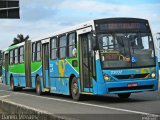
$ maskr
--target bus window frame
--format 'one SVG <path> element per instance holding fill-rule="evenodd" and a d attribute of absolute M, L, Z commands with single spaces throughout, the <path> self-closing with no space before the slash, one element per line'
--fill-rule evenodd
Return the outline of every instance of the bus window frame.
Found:
<path fill-rule="evenodd" d="M 42 46 L 41 41 L 38 41 L 38 42 L 37 41 L 35 45 L 36 45 L 35 49 L 36 47 L 35 51 L 36 55 L 35 62 L 40 62 L 42 59 Z M 41 43 L 40 44 L 39 48 L 40 46 L 40 49 L 39 51 L 37 51 L 37 47 L 38 43 Z M 41 59 L 37 60 L 37 54 L 40 53 L 40 58 Z"/>
<path fill-rule="evenodd" d="M 14 63 L 14 49 L 10 50 L 9 51 L 9 65 L 13 65 Z M 11 50 L 12 52 L 12 57 L 11 56 Z M 12 63 L 11 61 L 11 57 L 12 59 Z"/>
<path fill-rule="evenodd" d="M 20 64 L 19 63 L 19 47 L 18 47 L 14 49 L 14 64 Z M 16 51 L 17 49 L 17 55 L 16 57 L 16 53 L 15 55 Z M 16 59 L 15 58 L 17 57 L 17 63 L 16 63 Z"/>
<path fill-rule="evenodd" d="M 21 46 L 20 45 L 19 50 L 18 54 L 19 52 L 18 56 L 19 64 L 23 64 L 24 62 L 24 46 Z M 23 48 L 23 53 L 21 56 L 20 52 L 20 49 Z M 23 61 L 21 63 L 20 58 L 22 56 L 23 56 Z"/>
<path fill-rule="evenodd" d="M 32 45 L 32 62 L 40 62 L 42 60 L 41 55 L 42 57 L 42 52 L 41 54 L 42 50 L 41 51 L 42 46 L 41 41 L 36 41 L 38 42 L 33 42 Z M 37 44 L 40 43 L 40 51 L 39 51 L 37 52 Z M 37 54 L 39 52 L 40 54 L 40 60 L 37 60 Z M 35 49 L 34 53 L 33 51 L 33 44 L 35 48 Z M 33 57 L 33 53 L 34 55 L 34 60 Z"/>
<path fill-rule="evenodd" d="M 32 46 L 32 62 L 35 62 L 36 61 L 36 43 L 34 42 L 33 41 Z M 34 48 L 33 50 L 33 46 L 34 44 Z M 34 49 L 35 51 L 33 52 Z M 33 56 L 34 53 L 34 58 Z"/>
<path fill-rule="evenodd" d="M 51 60 L 55 60 L 55 59 L 59 58 L 59 54 L 58 45 L 58 38 L 56 37 L 52 37 L 50 40 L 50 58 Z M 52 56 L 52 50 L 56 50 L 57 48 L 56 58 L 53 59 Z M 56 42 L 56 47 L 54 48 L 52 48 L 52 44 L 53 38 Z"/>
<path fill-rule="evenodd" d="M 74 31 L 67 34 L 67 58 L 72 59 L 73 58 L 77 58 L 79 56 L 77 55 L 78 56 L 73 56 L 73 53 L 71 58 L 69 55 L 69 52 L 70 48 L 69 50 L 70 46 L 72 46 L 77 49 L 77 35 L 76 31 Z M 75 36 L 74 39 L 75 37 L 74 42 L 75 43 L 71 45 L 69 44 L 70 42 L 69 36 L 72 34 L 76 35 Z M 72 49 L 72 51 L 73 51 L 73 50 Z"/>
<path fill-rule="evenodd" d="M 67 58 L 67 34 L 65 33 L 66 34 L 62 34 L 58 36 L 58 58 L 60 59 L 63 59 Z M 61 46 L 60 48 L 60 38 L 65 36 L 66 37 L 65 41 L 66 39 L 66 45 L 65 46 Z M 61 48 L 65 48 L 65 57 L 63 57 L 61 58 L 60 55 L 60 50 Z"/>

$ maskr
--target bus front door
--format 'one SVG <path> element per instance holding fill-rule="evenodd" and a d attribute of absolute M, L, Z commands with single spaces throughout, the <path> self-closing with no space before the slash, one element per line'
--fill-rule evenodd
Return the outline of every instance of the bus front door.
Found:
<path fill-rule="evenodd" d="M 42 44 L 42 68 L 43 72 L 42 70 L 43 76 L 43 82 L 44 88 L 48 88 L 48 90 L 50 86 L 49 77 L 49 43 L 44 43 L 46 44 Z"/>
<path fill-rule="evenodd" d="M 5 83 L 7 86 L 8 82 L 8 73 L 9 61 L 9 54 L 7 54 L 9 53 L 5 54 Z"/>
<path fill-rule="evenodd" d="M 81 65 L 80 70 L 81 87 L 83 92 L 93 92 L 92 89 L 92 72 L 91 57 L 92 59 L 91 54 L 91 41 L 89 36 L 91 35 L 88 33 L 84 33 L 86 34 L 81 34 L 80 37 L 80 67 Z"/>

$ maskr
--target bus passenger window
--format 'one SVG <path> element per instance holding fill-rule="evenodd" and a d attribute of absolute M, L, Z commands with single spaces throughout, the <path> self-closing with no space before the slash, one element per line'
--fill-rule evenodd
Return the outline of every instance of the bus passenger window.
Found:
<path fill-rule="evenodd" d="M 11 50 L 10 53 L 10 64 L 13 64 L 14 63 L 13 56 L 13 50 Z"/>
<path fill-rule="evenodd" d="M 66 56 L 66 47 L 67 43 L 66 45 L 67 41 L 66 36 L 61 36 L 59 39 L 59 58 L 65 58 Z"/>
<path fill-rule="evenodd" d="M 75 44 L 76 38 L 75 33 L 71 33 L 69 36 L 69 44 L 68 48 L 69 46 L 68 51 L 69 49 L 68 57 L 76 57 L 77 56 L 76 49 L 76 42 Z"/>
<path fill-rule="evenodd" d="M 19 63 L 18 62 L 18 49 L 15 49 L 15 57 L 14 55 L 15 59 L 15 64 Z"/>
<path fill-rule="evenodd" d="M 19 62 L 22 63 L 24 62 L 24 47 L 20 47 L 19 58 Z"/>
<path fill-rule="evenodd" d="M 57 45 L 57 40 L 58 39 L 54 38 L 52 39 L 51 40 L 51 59 L 55 59 L 58 58 L 58 51 L 57 47 L 58 43 Z"/>
<path fill-rule="evenodd" d="M 33 43 L 32 46 L 32 61 L 35 61 L 35 51 L 36 53 L 35 48 L 35 43 Z"/>
<path fill-rule="evenodd" d="M 41 43 L 39 42 L 35 45 L 37 45 L 36 48 L 36 60 L 39 61 L 41 60 Z"/>

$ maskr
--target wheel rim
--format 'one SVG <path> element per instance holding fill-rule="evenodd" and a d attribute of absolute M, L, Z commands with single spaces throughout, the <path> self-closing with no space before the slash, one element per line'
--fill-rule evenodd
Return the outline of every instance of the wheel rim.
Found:
<path fill-rule="evenodd" d="M 73 85 L 73 94 L 76 95 L 78 94 L 78 84 L 75 82 Z"/>

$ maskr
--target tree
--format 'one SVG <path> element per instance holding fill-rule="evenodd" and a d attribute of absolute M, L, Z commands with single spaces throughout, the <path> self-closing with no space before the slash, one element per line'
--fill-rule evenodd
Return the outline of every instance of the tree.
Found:
<path fill-rule="evenodd" d="M 25 38 L 22 34 L 18 34 L 16 38 L 13 39 L 13 44 L 11 45 L 14 45 L 19 43 L 24 42 L 28 40 L 29 40 L 29 36 L 28 34 Z"/>

